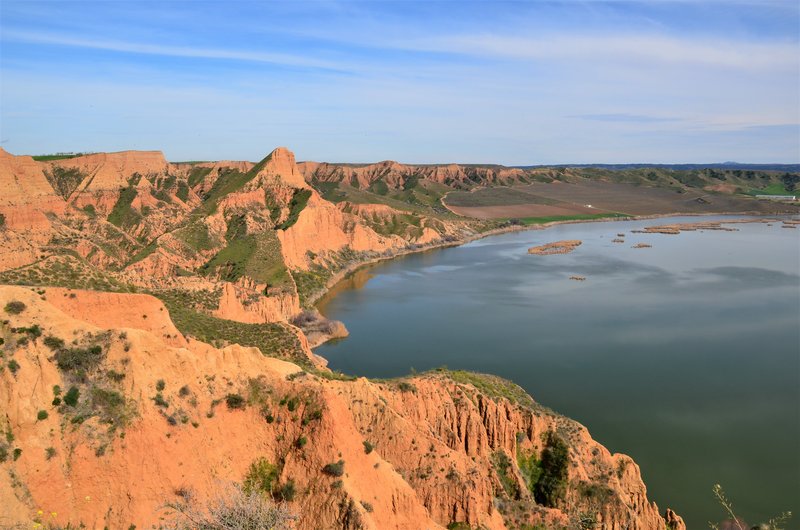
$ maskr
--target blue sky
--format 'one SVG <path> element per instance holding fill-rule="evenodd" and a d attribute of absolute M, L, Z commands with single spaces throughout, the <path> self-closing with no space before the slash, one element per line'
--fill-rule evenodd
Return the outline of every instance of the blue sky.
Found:
<path fill-rule="evenodd" d="M 445 162 L 523 164 L 615 162 L 800 162 L 800 8 L 795 0 L 695 0 L 475 2 L 296 2 L 104 1 L 86 2 L 0 1 L 0 146 L 15 154 L 136 149 L 161 149 L 170 160 L 260 159 L 275 146 L 286 145 L 302 160 L 367 162 L 389 159 L 412 163 Z"/>

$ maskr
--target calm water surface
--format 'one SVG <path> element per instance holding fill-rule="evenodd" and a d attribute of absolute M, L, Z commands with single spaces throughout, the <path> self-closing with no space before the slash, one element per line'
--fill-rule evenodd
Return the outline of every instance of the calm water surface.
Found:
<path fill-rule="evenodd" d="M 328 317 L 344 321 L 352 335 L 343 341 L 316 349 L 334 368 L 352 374 L 377 377 L 397 376 L 441 366 L 494 373 L 515 380 L 538 401 L 586 425 L 595 438 L 611 450 L 631 455 L 641 467 L 650 495 L 663 511 L 668 505 L 684 516 L 690 529 L 701 528 L 722 516 L 711 495 L 712 484 L 721 483 L 748 522 L 791 509 L 796 515 L 791 528 L 800 528 L 800 263 L 800 231 L 757 223 L 733 225 L 739 232 L 687 232 L 679 235 L 631 234 L 630 230 L 655 224 L 712 219 L 686 217 L 663 220 L 563 225 L 544 230 L 494 236 L 459 247 L 405 257 L 365 269 L 339 285 L 319 306 Z M 581 239 L 584 244 L 568 255 L 528 256 L 528 247 L 562 239 Z M 627 233 L 624 244 L 611 243 L 618 233 Z M 652 243 L 652 248 L 632 249 L 633 243 Z M 583 282 L 568 280 L 571 275 L 586 276 Z"/>

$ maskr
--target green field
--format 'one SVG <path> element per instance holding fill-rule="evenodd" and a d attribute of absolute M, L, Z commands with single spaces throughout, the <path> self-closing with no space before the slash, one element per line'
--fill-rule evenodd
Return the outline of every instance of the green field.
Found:
<path fill-rule="evenodd" d="M 564 221 L 587 220 L 609 219 L 618 218 L 622 219 L 631 217 L 630 215 L 619 213 L 599 213 L 597 214 L 579 214 L 563 216 L 526 217 L 518 219 L 523 225 L 533 225 Z"/>

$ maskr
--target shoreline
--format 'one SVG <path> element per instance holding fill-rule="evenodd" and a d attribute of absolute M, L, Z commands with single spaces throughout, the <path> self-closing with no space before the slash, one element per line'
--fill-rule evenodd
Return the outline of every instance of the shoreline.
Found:
<path fill-rule="evenodd" d="M 365 261 L 349 265 L 333 274 L 326 283 L 324 288 L 309 298 L 309 305 L 319 311 L 317 304 L 329 294 L 334 286 L 361 269 L 385 261 L 413 254 L 419 254 L 430 251 L 456 247 L 488 237 L 510 233 L 534 230 L 544 230 L 558 225 L 592 223 L 617 222 L 624 222 L 677 217 L 746 216 L 767 219 L 797 215 L 790 213 L 777 214 L 768 216 L 758 212 L 749 212 L 681 213 L 634 215 L 623 217 L 614 217 L 595 219 L 566 219 L 539 224 L 523 225 L 514 225 L 494 229 L 457 240 L 438 243 L 433 243 L 417 249 L 403 249 L 390 255 L 375 257 Z M 313 350 L 335 338 L 331 337 L 317 343 L 309 349 Z"/>

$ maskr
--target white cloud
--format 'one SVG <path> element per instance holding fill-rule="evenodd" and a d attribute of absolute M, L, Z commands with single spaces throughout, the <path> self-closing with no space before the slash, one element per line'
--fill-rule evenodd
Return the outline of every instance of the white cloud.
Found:
<path fill-rule="evenodd" d="M 395 43 L 398 47 L 424 51 L 457 53 L 479 56 L 526 60 L 569 59 L 648 62 L 707 66 L 748 70 L 797 70 L 800 66 L 798 62 L 800 47 L 797 43 L 707 40 L 631 34 L 627 35 L 570 35 L 562 33 L 550 36 L 520 37 L 484 33 L 479 35 L 438 37 Z"/>
<path fill-rule="evenodd" d="M 2 35 L 4 40 L 86 48 L 129 53 L 191 58 L 234 60 L 334 70 L 343 69 L 343 64 L 305 56 L 264 51 L 249 51 L 214 48 L 163 45 L 99 39 L 89 39 L 53 34 L 23 31 L 5 30 Z"/>

